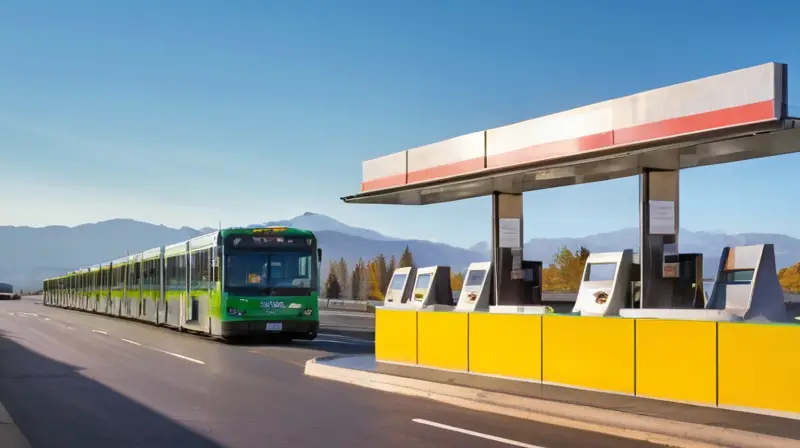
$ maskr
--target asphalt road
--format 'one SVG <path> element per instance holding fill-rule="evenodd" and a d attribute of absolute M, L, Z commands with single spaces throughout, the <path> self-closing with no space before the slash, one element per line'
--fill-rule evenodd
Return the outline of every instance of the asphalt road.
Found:
<path fill-rule="evenodd" d="M 43 306 L 35 300 L 25 300 L 0 303 L 0 399 L 34 448 L 65 447 L 289 447 L 505 447 L 638 447 L 650 444 L 462 409 L 419 398 L 409 397 L 303 376 L 305 360 L 331 353 L 360 353 L 373 351 L 372 341 L 323 333 L 317 340 L 286 345 L 230 345 L 143 324 Z M 357 318 L 332 314 L 325 318 L 335 323 Z"/>

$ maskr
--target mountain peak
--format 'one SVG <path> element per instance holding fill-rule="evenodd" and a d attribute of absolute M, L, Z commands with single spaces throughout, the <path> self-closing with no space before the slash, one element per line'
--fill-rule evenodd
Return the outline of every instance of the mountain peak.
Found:
<path fill-rule="evenodd" d="M 397 240 L 397 238 L 388 237 L 373 230 L 348 225 L 336 219 L 326 215 L 312 212 L 306 212 L 291 219 L 272 221 L 252 225 L 249 227 L 268 226 L 286 226 L 310 230 L 315 232 L 324 231 L 333 231 L 352 236 L 356 236 L 366 239 L 384 241 Z"/>

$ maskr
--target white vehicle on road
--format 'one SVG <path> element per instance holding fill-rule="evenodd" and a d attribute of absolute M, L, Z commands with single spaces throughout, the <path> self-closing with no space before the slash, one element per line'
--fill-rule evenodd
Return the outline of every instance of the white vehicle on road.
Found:
<path fill-rule="evenodd" d="M 17 293 L 15 293 L 12 285 L 5 283 L 0 283 L 0 300 L 18 300 L 22 297 Z"/>

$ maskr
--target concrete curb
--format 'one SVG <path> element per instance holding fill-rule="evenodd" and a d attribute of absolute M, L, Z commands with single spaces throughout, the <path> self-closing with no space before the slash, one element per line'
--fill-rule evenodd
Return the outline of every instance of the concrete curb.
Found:
<path fill-rule="evenodd" d="M 799 442 L 795 440 L 738 430 L 676 421 L 591 407 L 518 396 L 365 371 L 337 367 L 318 363 L 315 358 L 306 362 L 305 375 L 342 382 L 369 388 L 412 396 L 422 397 L 449 404 L 484 412 L 488 412 L 555 425 L 669 446 L 686 448 L 719 447 L 762 448 L 771 447 L 797 447 Z"/>
<path fill-rule="evenodd" d="M 32 448 L 28 440 L 14 422 L 4 406 L 0 402 L 0 446 L 4 448 Z"/>

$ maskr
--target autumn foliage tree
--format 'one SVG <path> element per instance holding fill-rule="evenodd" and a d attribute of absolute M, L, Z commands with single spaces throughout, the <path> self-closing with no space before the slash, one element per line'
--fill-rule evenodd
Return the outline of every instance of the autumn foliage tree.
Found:
<path fill-rule="evenodd" d="M 451 290 L 454 291 L 459 291 L 462 289 L 464 281 L 464 274 L 460 272 L 455 273 L 451 274 Z"/>
<path fill-rule="evenodd" d="M 778 274 L 779 281 L 784 291 L 792 293 L 800 293 L 800 263 L 795 264 L 795 265 L 780 269 Z"/>
<path fill-rule="evenodd" d="M 395 255 L 391 255 L 388 261 L 384 254 L 379 255 L 365 264 L 364 269 L 364 275 L 358 279 L 364 283 L 359 287 L 360 293 L 366 298 L 374 300 L 383 300 L 395 269 L 399 267 L 407 267 L 414 266 L 413 256 L 407 245 L 398 260 Z"/>
<path fill-rule="evenodd" d="M 368 270 L 369 272 L 369 298 L 375 300 L 384 300 L 384 291 L 381 287 L 383 274 L 378 260 L 377 259 L 370 262 Z"/>
<path fill-rule="evenodd" d="M 566 247 L 562 247 L 553 258 L 553 263 L 543 270 L 543 289 L 546 291 L 559 292 L 576 292 L 579 288 L 584 268 L 590 252 L 587 248 L 582 246 L 573 252 Z"/>

